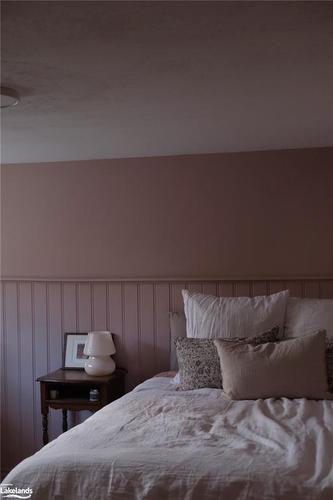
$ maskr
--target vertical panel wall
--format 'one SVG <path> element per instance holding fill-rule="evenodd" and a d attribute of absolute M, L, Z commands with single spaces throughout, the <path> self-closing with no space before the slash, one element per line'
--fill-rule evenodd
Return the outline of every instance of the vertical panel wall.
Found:
<path fill-rule="evenodd" d="M 160 371 L 168 370 L 169 364 L 170 337 L 168 312 L 183 310 L 181 291 L 184 287 L 194 292 L 225 296 L 247 296 L 267 294 L 288 288 L 293 296 L 333 298 L 333 279 L 311 280 L 304 279 L 262 280 L 159 281 L 80 281 L 76 282 L 48 281 L 6 280 L 1 283 L 1 313 L 2 321 L 1 354 L 1 391 L 2 471 L 6 472 L 22 459 L 30 455 L 42 446 L 39 387 L 35 381 L 37 377 L 62 366 L 62 356 L 64 332 L 86 332 L 92 329 L 107 329 L 114 333 L 117 352 L 115 358 L 118 365 L 128 369 L 127 390 Z M 55 438 L 61 431 L 60 411 L 50 410 L 50 437 Z M 82 412 L 71 417 L 72 426 L 81 421 L 89 414 Z"/>

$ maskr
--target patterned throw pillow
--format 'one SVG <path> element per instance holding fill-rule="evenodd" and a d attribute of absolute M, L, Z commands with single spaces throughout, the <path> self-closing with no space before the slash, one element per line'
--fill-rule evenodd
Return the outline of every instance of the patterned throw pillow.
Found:
<path fill-rule="evenodd" d="M 222 382 L 219 356 L 213 339 L 205 339 L 180 337 L 175 339 L 175 343 L 179 369 L 180 382 L 177 390 L 191 390 L 203 388 L 222 388 Z M 243 338 L 235 338 L 221 339 L 227 342 L 236 342 L 254 345 L 258 345 L 279 340 L 279 327 L 273 329 L 253 337 Z"/>
<path fill-rule="evenodd" d="M 333 393 L 333 341 L 327 341 L 326 348 L 326 357 L 327 367 L 328 383 L 329 391 Z"/>

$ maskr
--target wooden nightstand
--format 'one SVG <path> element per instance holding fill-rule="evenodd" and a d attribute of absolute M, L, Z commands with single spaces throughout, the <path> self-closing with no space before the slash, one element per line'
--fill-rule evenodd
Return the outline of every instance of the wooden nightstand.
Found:
<path fill-rule="evenodd" d="M 41 405 L 43 436 L 43 444 L 48 444 L 48 416 L 49 408 L 57 409 L 61 409 L 63 414 L 63 432 L 68 431 L 67 415 L 67 411 L 77 411 L 86 410 L 94 412 L 124 395 L 125 391 L 124 385 L 126 370 L 118 368 L 111 375 L 95 377 L 87 375 L 85 371 L 60 369 L 37 379 L 40 383 L 41 397 Z M 89 394 L 91 389 L 96 389 L 100 392 L 98 401 L 89 401 Z M 57 398 L 51 398 L 51 390 L 57 391 Z"/>

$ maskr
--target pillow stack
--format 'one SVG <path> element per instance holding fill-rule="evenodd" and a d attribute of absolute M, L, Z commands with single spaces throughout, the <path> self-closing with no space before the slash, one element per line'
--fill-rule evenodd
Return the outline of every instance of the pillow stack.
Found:
<path fill-rule="evenodd" d="M 327 396 L 327 376 L 329 385 L 333 391 L 333 300 L 314 299 L 290 299 L 288 290 L 268 296 L 249 297 L 215 297 L 183 290 L 185 316 L 181 313 L 171 313 L 170 317 L 171 331 L 177 355 L 173 355 L 173 368 L 177 370 L 177 357 L 179 368 L 179 390 L 189 390 L 207 387 L 214 388 L 223 388 L 226 395 L 233 399 L 253 399 L 271 397 L 306 397 L 312 399 L 320 399 Z M 284 328 L 287 337 L 299 337 L 283 339 Z M 325 328 L 329 333 L 327 342 Z"/>
<path fill-rule="evenodd" d="M 222 384 L 220 362 L 213 338 L 221 338 L 227 341 L 233 340 L 240 344 L 248 342 L 252 345 L 257 345 L 278 340 L 279 330 L 283 327 L 289 291 L 285 291 L 269 296 L 261 296 L 250 298 L 244 297 L 234 298 L 216 297 L 182 290 L 186 322 L 185 329 L 185 318 L 179 313 L 170 314 L 171 333 L 176 349 L 179 368 L 179 390 L 188 390 L 206 387 L 221 388 Z M 175 357 L 171 352 L 172 368 L 176 368 Z"/>

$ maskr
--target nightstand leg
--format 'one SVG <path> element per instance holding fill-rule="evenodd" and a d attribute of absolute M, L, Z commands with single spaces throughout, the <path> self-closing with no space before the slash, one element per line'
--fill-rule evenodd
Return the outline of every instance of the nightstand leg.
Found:
<path fill-rule="evenodd" d="M 67 412 L 67 410 L 62 410 L 63 420 L 62 419 L 62 424 L 63 432 L 66 432 L 68 429 Z"/>
<path fill-rule="evenodd" d="M 42 420 L 43 438 L 43 445 L 45 445 L 49 442 L 48 433 L 48 417 L 47 413 L 42 415 Z"/>

